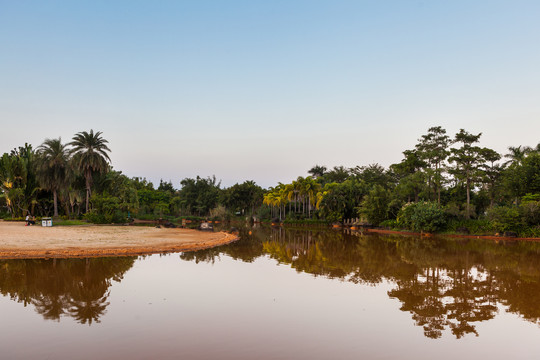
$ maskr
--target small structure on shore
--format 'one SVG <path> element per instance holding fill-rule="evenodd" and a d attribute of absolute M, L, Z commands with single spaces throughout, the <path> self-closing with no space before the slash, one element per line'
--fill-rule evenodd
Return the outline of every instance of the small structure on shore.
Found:
<path fill-rule="evenodd" d="M 198 229 L 200 230 L 207 231 L 213 231 L 213 224 L 212 224 L 209 222 L 203 222 L 199 225 Z"/>

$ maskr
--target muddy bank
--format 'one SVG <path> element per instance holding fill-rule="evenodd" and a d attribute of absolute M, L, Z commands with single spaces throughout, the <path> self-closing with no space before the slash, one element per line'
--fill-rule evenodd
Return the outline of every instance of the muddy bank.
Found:
<path fill-rule="evenodd" d="M 93 225 L 56 227 L 26 226 L 20 222 L 0 222 L 0 259 L 89 257 L 110 256 L 124 256 L 159 253 L 193 251 L 223 245 L 237 240 L 237 236 L 223 232 L 204 232 L 188 229 L 172 229 L 148 227 L 114 226 L 108 226 Z"/>

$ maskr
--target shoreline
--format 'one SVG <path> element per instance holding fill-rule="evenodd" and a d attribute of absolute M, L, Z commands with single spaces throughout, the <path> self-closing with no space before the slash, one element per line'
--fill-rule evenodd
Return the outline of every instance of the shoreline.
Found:
<path fill-rule="evenodd" d="M 510 237 L 506 236 L 486 235 L 462 234 L 450 234 L 428 233 L 419 233 L 415 232 L 394 230 L 376 229 L 365 229 L 366 232 L 386 234 L 394 234 L 412 236 L 435 237 L 449 237 L 453 238 L 476 239 L 497 240 L 514 241 L 540 242 L 540 238 L 530 237 Z M 358 231 L 357 229 L 352 231 Z"/>
<path fill-rule="evenodd" d="M 201 250 L 217 246 L 225 245 L 238 240 L 238 236 L 224 232 L 205 232 L 189 229 L 172 229 L 148 227 L 106 226 L 93 225 L 57 227 L 25 226 L 19 223 L 0 222 L 0 259 L 72 258 L 104 257 L 113 256 L 133 256 L 162 253 L 170 253 Z"/>
<path fill-rule="evenodd" d="M 353 232 L 359 232 L 387 234 L 392 234 L 410 236 L 437 237 L 444 237 L 472 239 L 502 240 L 509 241 L 517 241 L 540 242 L 540 237 L 514 237 L 510 236 L 490 235 L 467 234 L 451 233 L 421 233 L 408 230 L 390 230 L 382 228 L 361 228 L 351 229 L 351 227 L 347 226 L 332 227 L 331 225 L 307 224 L 297 223 L 293 224 L 283 223 L 279 225 L 272 225 L 268 222 L 262 222 L 260 223 L 269 226 L 282 226 L 284 227 L 308 229 L 325 228 L 329 230 L 345 230 Z"/>

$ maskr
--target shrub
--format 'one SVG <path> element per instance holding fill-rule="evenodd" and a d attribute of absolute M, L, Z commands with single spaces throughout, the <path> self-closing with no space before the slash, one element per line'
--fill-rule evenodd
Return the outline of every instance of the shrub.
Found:
<path fill-rule="evenodd" d="M 381 222 L 379 225 L 381 227 L 389 229 L 399 229 L 400 227 L 398 221 L 396 220 L 390 219 L 392 220 L 386 220 Z"/>
<path fill-rule="evenodd" d="M 487 219 L 492 222 L 491 223 L 493 227 L 496 231 L 501 232 L 512 231 L 519 232 L 521 227 L 521 218 L 519 208 L 515 206 L 493 206 L 488 209 L 486 215 Z"/>
<path fill-rule="evenodd" d="M 226 220 L 230 220 L 231 217 L 229 212 L 227 210 L 223 205 L 218 205 L 218 206 L 210 210 L 210 219 L 215 220 L 225 221 Z"/>
<path fill-rule="evenodd" d="M 446 230 L 451 233 L 458 233 L 462 229 L 466 228 L 470 234 L 480 235 L 484 235 L 491 234 L 495 231 L 492 224 L 489 220 L 485 219 L 454 219 L 447 222 Z"/>
<path fill-rule="evenodd" d="M 528 201 L 523 203 L 519 206 L 519 210 L 522 220 L 523 224 L 530 226 L 540 225 L 540 201 Z"/>
<path fill-rule="evenodd" d="M 121 223 L 125 223 L 127 220 L 127 215 L 120 211 L 116 211 L 113 213 L 99 213 L 93 210 L 83 216 L 88 221 L 95 224 L 102 224 Z"/>
<path fill-rule="evenodd" d="M 449 218 L 453 218 L 455 219 L 462 218 L 463 216 L 461 208 L 455 203 L 453 202 L 449 203 L 444 207 L 445 212 Z"/>
<path fill-rule="evenodd" d="M 399 226 L 416 231 L 425 232 L 435 232 L 445 227 L 446 223 L 446 216 L 442 208 L 437 203 L 429 202 L 419 202 L 417 203 L 409 203 L 404 205 L 399 212 L 397 221 Z"/>
<path fill-rule="evenodd" d="M 359 215 L 362 216 L 362 215 L 366 216 L 369 221 L 370 222 L 375 225 L 379 225 L 383 221 L 387 219 L 389 214 L 389 205 L 391 200 L 391 196 L 390 192 L 379 185 L 375 185 L 364 198 L 359 209 Z"/>

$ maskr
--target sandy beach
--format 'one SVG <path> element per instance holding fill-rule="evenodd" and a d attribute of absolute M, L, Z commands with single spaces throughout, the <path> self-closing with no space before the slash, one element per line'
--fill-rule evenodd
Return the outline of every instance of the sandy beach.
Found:
<path fill-rule="evenodd" d="M 32 226 L 26 226 L 21 222 L 8 222 L 0 221 L 0 259 L 40 258 L 92 257 L 105 256 L 121 256 L 173 252 L 192 251 L 226 244 L 236 240 L 237 236 L 223 232 L 206 232 L 188 229 L 172 229 L 151 227 L 95 225 L 43 227 L 38 225 Z"/>

